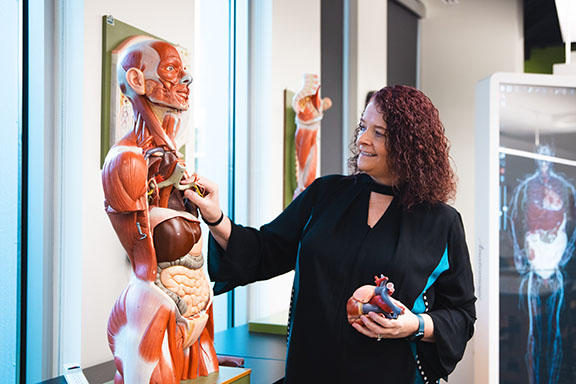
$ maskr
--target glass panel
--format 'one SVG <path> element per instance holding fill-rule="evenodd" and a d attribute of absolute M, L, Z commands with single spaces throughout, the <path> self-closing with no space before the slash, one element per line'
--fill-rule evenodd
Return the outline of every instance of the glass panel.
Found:
<path fill-rule="evenodd" d="M 230 5 L 228 0 L 218 0 L 214 1 L 196 1 L 195 24 L 195 46 L 193 70 L 194 78 L 191 87 L 194 99 L 193 115 L 194 133 L 194 153 L 195 159 L 193 170 L 199 174 L 217 183 L 220 191 L 220 204 L 225 214 L 232 214 L 228 210 L 229 202 L 227 192 L 230 188 L 228 175 L 229 167 L 229 147 L 230 139 L 229 135 L 230 119 L 229 87 L 230 75 L 229 69 L 230 29 L 229 17 Z M 216 332 L 227 328 L 228 306 L 226 295 L 221 295 L 214 298 L 214 324 Z M 207 255 L 208 229 L 203 223 L 204 247 L 205 256 Z"/>
<path fill-rule="evenodd" d="M 2 257 L 2 267 L 0 271 L 0 322 L 0 369 L 2 382 L 13 383 L 18 382 L 19 348 L 19 260 L 20 238 L 19 224 L 20 218 L 20 197 L 21 181 L 20 176 L 21 142 L 22 138 L 21 129 L 21 90 L 22 66 L 21 3 L 17 1 L 12 1 L 2 5 L 3 22 L 0 26 L 0 33 L 3 37 L 3 58 L 0 62 L 0 72 L 4 74 L 3 88 L 0 94 L 0 101 L 3 111 L 0 115 L 0 124 L 3 128 L 2 133 L 5 144 L 0 152 L 0 164 L 2 164 L 2 178 L 5 182 L 0 191 L 0 200 L 2 204 L 0 208 L 0 245 Z"/>
<path fill-rule="evenodd" d="M 500 313 L 500 383 L 575 383 L 576 375 L 572 362 L 576 352 L 576 264 L 573 259 L 576 225 L 575 184 L 576 178 L 576 88 L 504 84 L 500 88 Z"/>
<path fill-rule="evenodd" d="M 570 160 L 576 160 L 576 110 L 576 92 L 575 88 L 507 84 L 501 84 L 500 89 L 500 145 L 507 148 L 532 152 L 538 144 L 545 144 L 554 146 L 554 156 Z"/>

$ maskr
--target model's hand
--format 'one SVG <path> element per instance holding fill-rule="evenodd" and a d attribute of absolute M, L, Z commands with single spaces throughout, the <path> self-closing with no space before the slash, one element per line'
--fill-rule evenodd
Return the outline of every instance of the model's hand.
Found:
<path fill-rule="evenodd" d="M 219 197 L 217 184 L 201 176 L 197 176 L 181 182 L 185 185 L 188 181 L 195 182 L 197 186 L 199 186 L 203 193 L 203 197 L 202 197 L 192 189 L 189 189 L 184 192 L 185 196 L 194 204 L 198 207 L 204 220 L 210 222 L 214 222 L 218 220 L 222 213 L 219 204 Z"/>
<path fill-rule="evenodd" d="M 363 315 L 359 318 L 362 321 L 351 324 L 357 331 L 369 337 L 377 339 L 390 338 L 404 338 L 410 336 L 418 330 L 419 321 L 415 314 L 414 314 L 399 301 L 392 299 L 396 305 L 404 309 L 404 313 L 396 319 L 389 319 L 380 314 L 371 312 L 367 315 Z"/>

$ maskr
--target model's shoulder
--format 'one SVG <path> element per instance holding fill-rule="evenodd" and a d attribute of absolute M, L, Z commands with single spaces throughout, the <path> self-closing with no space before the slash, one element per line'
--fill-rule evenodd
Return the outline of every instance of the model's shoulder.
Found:
<path fill-rule="evenodd" d="M 105 158 L 104 162 L 104 166 L 125 161 L 141 161 L 145 162 L 143 153 L 142 148 L 132 145 L 126 145 L 118 143 L 111 147 Z"/>

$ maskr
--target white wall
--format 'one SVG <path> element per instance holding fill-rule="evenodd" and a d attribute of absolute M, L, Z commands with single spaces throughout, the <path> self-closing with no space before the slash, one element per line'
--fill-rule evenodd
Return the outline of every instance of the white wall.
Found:
<path fill-rule="evenodd" d="M 107 343 L 107 320 L 115 300 L 127 284 L 131 272 L 130 265 L 103 208 L 104 197 L 101 184 L 100 155 L 100 134 L 102 38 L 102 15 L 111 15 L 121 21 L 177 44 L 192 49 L 194 45 L 194 2 L 187 0 L 175 0 L 170 2 L 170 12 L 163 11 L 161 6 L 157 1 L 151 0 L 130 1 L 103 0 L 99 1 L 85 1 L 84 32 L 84 80 L 83 105 L 84 123 L 82 128 L 84 132 L 83 153 L 83 171 L 80 179 L 83 184 L 84 195 L 83 208 L 83 228 L 82 317 L 82 366 L 87 367 L 113 359 Z"/>
<path fill-rule="evenodd" d="M 249 146 L 248 172 L 249 178 L 248 224 L 257 227 L 268 222 L 277 216 L 283 210 L 283 159 L 281 155 L 283 151 L 283 92 L 285 88 L 297 92 L 302 84 L 304 73 L 320 73 L 320 0 L 270 0 L 253 2 L 253 13 L 270 18 L 259 21 L 250 38 L 255 50 L 252 54 L 251 84 L 253 88 L 249 97 L 252 104 L 249 119 Z M 268 281 L 254 284 L 249 289 L 249 319 L 256 319 L 287 310 L 289 305 L 293 276 L 292 272 Z"/>
<path fill-rule="evenodd" d="M 476 82 L 495 72 L 523 72 L 523 45 L 522 2 L 518 0 L 460 0 L 456 5 L 447 5 L 440 0 L 426 0 L 427 17 L 421 21 L 421 88 L 431 99 L 438 108 L 452 146 L 451 151 L 459 180 L 457 197 L 455 205 L 462 215 L 467 235 L 468 244 L 472 260 L 476 260 L 476 245 L 474 233 L 475 159 L 475 132 L 474 99 Z M 487 353 L 487 351 L 475 350 L 473 341 L 467 350 L 465 358 L 450 377 L 450 383 L 467 384 L 474 375 L 473 354 L 478 353 Z M 478 313 L 479 317 L 486 314 Z"/>
<path fill-rule="evenodd" d="M 366 96 L 369 91 L 377 90 L 387 85 L 387 32 L 385 27 L 388 13 L 387 1 L 375 0 L 359 0 L 357 6 L 357 16 L 356 27 L 357 33 L 356 48 L 356 67 L 357 71 L 356 78 L 356 85 L 357 87 L 356 98 L 354 105 L 355 108 L 351 114 L 350 119 L 351 128 L 350 135 L 350 139 L 355 128 L 364 109 L 365 100 Z"/>

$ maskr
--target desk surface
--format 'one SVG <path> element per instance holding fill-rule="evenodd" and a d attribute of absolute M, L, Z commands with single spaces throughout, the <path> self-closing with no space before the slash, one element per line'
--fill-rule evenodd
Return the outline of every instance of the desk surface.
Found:
<path fill-rule="evenodd" d="M 214 345 L 218 355 L 224 355 L 242 357 L 245 361 L 245 368 L 252 369 L 250 380 L 250 384 L 268 384 L 281 383 L 284 377 L 286 348 L 286 337 L 282 335 L 249 332 L 247 324 L 216 333 Z M 114 378 L 115 368 L 113 360 L 82 370 L 90 384 L 101 384 L 110 382 Z M 42 382 L 42 384 L 66 384 L 65 379 L 62 376 Z"/>
<path fill-rule="evenodd" d="M 215 334 L 214 346 L 218 354 L 231 356 L 242 357 L 245 359 L 245 368 L 252 368 L 251 380 L 251 384 L 268 384 L 282 382 L 284 376 L 286 352 L 286 336 L 283 335 L 249 332 L 248 324 L 232 328 Z"/>
<path fill-rule="evenodd" d="M 248 325 L 242 325 L 215 334 L 214 346 L 218 354 L 254 358 L 271 359 L 285 361 L 286 355 L 286 336 L 282 335 L 252 332 L 249 332 Z"/>

